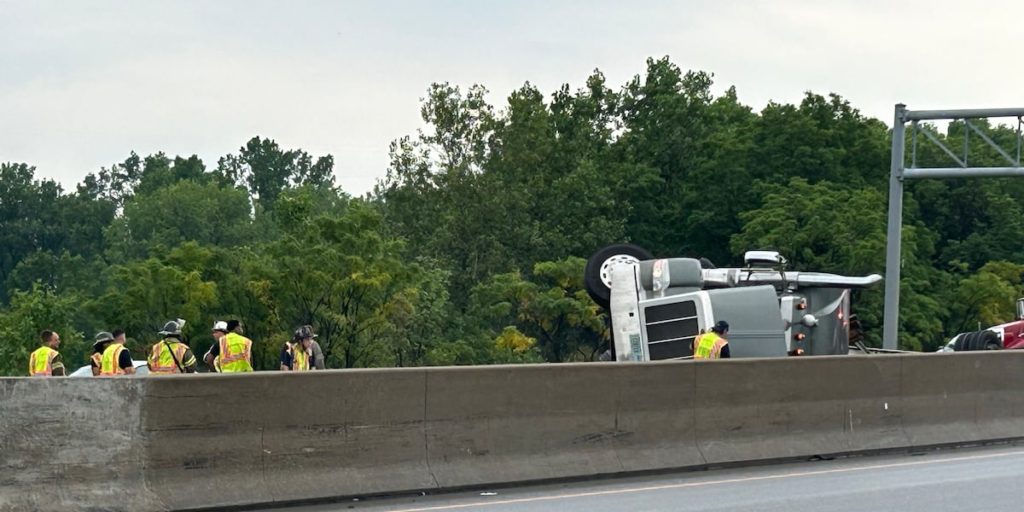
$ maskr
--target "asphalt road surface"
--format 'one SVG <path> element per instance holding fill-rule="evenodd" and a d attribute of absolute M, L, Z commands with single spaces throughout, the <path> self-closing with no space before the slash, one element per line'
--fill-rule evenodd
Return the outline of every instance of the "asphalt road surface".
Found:
<path fill-rule="evenodd" d="M 850 458 L 747 468 L 734 468 L 643 477 L 599 480 L 552 485 L 487 490 L 426 496 L 370 499 L 309 506 L 272 509 L 282 512 L 327 512 L 358 511 L 389 512 L 468 511 L 497 512 L 576 511 L 580 512 L 625 511 L 678 512 L 682 511 L 749 512 L 901 511 L 910 512 L 1024 511 L 1024 443 L 965 449 L 930 451 L 924 453 Z"/>

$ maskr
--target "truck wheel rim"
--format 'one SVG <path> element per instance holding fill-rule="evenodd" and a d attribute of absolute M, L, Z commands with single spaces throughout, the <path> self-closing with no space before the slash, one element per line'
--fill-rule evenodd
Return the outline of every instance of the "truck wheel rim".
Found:
<path fill-rule="evenodd" d="M 603 262 L 600 269 L 600 278 L 602 282 L 607 288 L 611 289 L 611 268 L 620 264 L 630 264 L 639 263 L 639 259 L 633 256 L 625 254 L 619 254 L 610 257 Z"/>

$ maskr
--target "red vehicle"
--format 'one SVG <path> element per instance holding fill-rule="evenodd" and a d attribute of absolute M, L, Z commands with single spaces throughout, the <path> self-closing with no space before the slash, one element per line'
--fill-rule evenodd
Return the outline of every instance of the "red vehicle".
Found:
<path fill-rule="evenodd" d="M 996 325 L 981 331 L 960 333 L 953 337 L 947 345 L 945 351 L 999 350 L 1004 349 L 1024 349 L 1024 298 L 1017 299 L 1016 310 L 1017 316 L 1016 320 L 1007 323 Z"/>

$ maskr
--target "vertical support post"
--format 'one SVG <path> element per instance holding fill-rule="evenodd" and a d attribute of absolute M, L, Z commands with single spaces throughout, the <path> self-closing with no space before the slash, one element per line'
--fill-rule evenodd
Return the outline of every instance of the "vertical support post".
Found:
<path fill-rule="evenodd" d="M 911 139 L 912 153 L 912 157 L 911 168 L 917 168 L 917 142 L 918 122 L 914 121 L 912 124 L 912 134 Z"/>
<path fill-rule="evenodd" d="M 1021 165 L 1021 131 L 1022 117 L 1018 115 L 1018 124 L 1016 132 L 1016 164 L 1019 168 Z"/>
<path fill-rule="evenodd" d="M 898 335 L 901 253 L 902 212 L 903 208 L 903 176 L 905 141 L 905 116 L 906 108 L 904 104 L 896 104 L 895 108 L 892 138 L 892 149 L 888 206 L 887 244 L 885 275 L 884 321 L 883 326 L 883 348 L 893 350 L 898 348 L 897 339 Z"/>
<path fill-rule="evenodd" d="M 966 168 L 968 167 L 969 141 L 969 129 L 968 125 L 970 120 L 966 119 L 963 119 L 964 125 L 964 150 L 963 167 Z"/>

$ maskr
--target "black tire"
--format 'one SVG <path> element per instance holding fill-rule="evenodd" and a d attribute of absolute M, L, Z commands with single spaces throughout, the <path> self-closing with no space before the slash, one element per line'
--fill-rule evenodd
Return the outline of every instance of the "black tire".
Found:
<path fill-rule="evenodd" d="M 1002 348 L 999 337 L 995 332 L 989 331 L 974 331 L 972 332 L 962 333 L 954 345 L 954 352 L 966 351 L 998 350 Z"/>
<path fill-rule="evenodd" d="M 970 335 L 975 334 L 972 332 L 965 333 L 961 333 L 957 335 L 957 339 L 954 343 L 954 352 L 960 352 L 969 350 L 968 339 Z"/>
<path fill-rule="evenodd" d="M 973 346 L 972 350 L 980 351 L 988 349 L 987 345 L 998 342 L 995 332 L 987 331 L 978 331 L 973 341 Z"/>
<path fill-rule="evenodd" d="M 979 350 L 1002 350 L 1002 344 L 997 333 L 990 331 L 982 331 L 979 333 L 978 342 L 980 347 Z"/>
<path fill-rule="evenodd" d="M 630 259 L 641 261 L 653 259 L 653 255 L 644 248 L 630 244 L 615 244 L 604 247 L 593 254 L 588 260 L 584 271 L 585 287 L 591 298 L 600 306 L 607 309 L 610 303 L 610 286 L 606 284 L 608 268 L 606 263 L 614 259 Z"/>
<path fill-rule="evenodd" d="M 985 347 L 978 342 L 981 338 L 981 331 L 976 331 L 971 334 L 971 338 L 968 339 L 967 346 L 967 350 L 980 350 Z"/>

